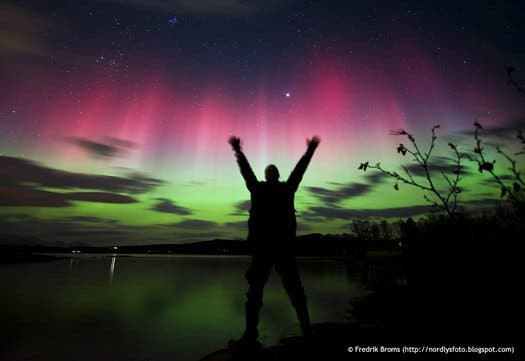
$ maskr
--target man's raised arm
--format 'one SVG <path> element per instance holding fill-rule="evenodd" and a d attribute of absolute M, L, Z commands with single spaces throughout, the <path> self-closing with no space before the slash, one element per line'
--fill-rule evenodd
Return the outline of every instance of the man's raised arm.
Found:
<path fill-rule="evenodd" d="M 292 186 L 293 190 L 296 191 L 303 178 L 304 173 L 314 154 L 315 150 L 321 141 L 318 135 L 314 135 L 311 139 L 307 139 L 306 142 L 307 147 L 306 151 L 301 158 L 288 178 L 287 183 Z"/>
<path fill-rule="evenodd" d="M 246 183 L 246 185 L 249 191 L 252 191 L 258 182 L 256 177 L 253 171 L 250 166 L 248 161 L 241 149 L 240 137 L 232 136 L 229 139 L 229 143 L 234 151 L 237 158 L 237 161 L 242 175 Z"/>
<path fill-rule="evenodd" d="M 295 192 L 298 187 L 306 170 L 311 159 L 315 151 L 321 140 L 319 136 L 315 135 L 309 141 L 307 138 L 307 150 L 301 158 L 290 175 L 287 181 L 288 184 L 291 185 Z"/>

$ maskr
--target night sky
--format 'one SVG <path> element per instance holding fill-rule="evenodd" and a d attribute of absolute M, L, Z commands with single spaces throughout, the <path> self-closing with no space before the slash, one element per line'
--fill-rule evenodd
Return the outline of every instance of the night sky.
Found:
<path fill-rule="evenodd" d="M 521 1 L 320 1 L 102 0 L 94 1 L 3 1 L 0 7 L 0 234 L 32 235 L 53 243 L 102 245 L 149 243 L 172 243 L 219 238 L 245 238 L 249 198 L 227 139 L 231 135 L 240 135 L 246 155 L 260 181 L 266 164 L 275 163 L 285 179 L 306 149 L 305 139 L 319 133 L 322 140 L 295 198 L 300 233 L 347 233 L 352 219 L 418 216 L 430 210 L 420 190 L 401 185 L 395 192 L 392 180 L 373 172 L 356 171 L 362 161 L 379 162 L 391 171 L 411 161 L 394 150 L 404 140 L 388 134 L 391 129 L 408 128 L 425 147 L 431 126 L 441 124 L 434 162 L 436 171 L 450 167 L 450 149 L 445 145 L 452 140 L 462 153 L 472 153 L 475 143 L 472 134 L 476 118 L 483 124 L 487 153 L 499 160 L 493 146 L 499 144 L 514 152 L 514 132 L 524 125 L 525 99 L 508 81 L 504 65 L 516 66 L 515 78 L 525 82 L 525 4 Z M 477 173 L 477 164 L 466 161 L 460 203 L 465 208 L 493 205 L 500 191 L 492 186 L 488 175 Z M 496 161 L 496 170 L 505 173 L 504 161 Z"/>

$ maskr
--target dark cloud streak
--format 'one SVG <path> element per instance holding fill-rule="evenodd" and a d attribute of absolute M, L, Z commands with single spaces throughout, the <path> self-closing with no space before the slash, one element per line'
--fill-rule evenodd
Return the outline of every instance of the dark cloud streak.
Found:
<path fill-rule="evenodd" d="M 138 201 L 131 196 L 113 193 L 101 192 L 83 192 L 61 193 L 37 189 L 30 186 L 0 186 L 0 206 L 44 207 L 67 207 L 72 205 L 72 201 L 82 201 L 102 203 L 134 203 Z"/>
<path fill-rule="evenodd" d="M 385 218 L 406 217 L 420 215 L 428 213 L 432 210 L 432 206 L 428 205 L 415 205 L 413 206 L 378 209 L 355 209 L 336 207 L 330 207 L 318 206 L 310 207 L 303 215 L 304 219 L 317 220 L 340 219 L 346 220 L 357 218 Z"/>
<path fill-rule="evenodd" d="M 519 129 L 525 130 L 525 118 L 518 118 L 507 122 L 502 126 L 494 126 L 490 127 L 486 126 L 479 132 L 481 138 L 486 137 L 495 137 L 502 138 L 506 140 L 512 139 L 518 141 L 516 138 L 517 133 Z M 462 136 L 466 136 L 471 137 L 473 140 L 474 138 L 475 127 L 473 125 L 472 128 L 458 131 L 453 133 Z"/>
<path fill-rule="evenodd" d="M 235 209 L 235 211 L 229 215 L 234 215 L 247 216 L 247 215 L 251 208 L 251 200 L 246 200 L 237 203 L 234 205 Z"/>
<path fill-rule="evenodd" d="M 428 167 L 430 173 L 432 177 L 437 176 L 441 177 L 441 172 L 443 172 L 449 176 L 454 176 L 454 173 L 457 167 L 454 163 L 454 159 L 446 157 L 437 157 L 430 162 Z M 426 177 L 426 173 L 424 169 L 420 164 L 413 163 L 405 166 L 412 176 Z M 464 158 L 462 161 L 460 173 L 461 176 L 472 175 L 472 172 L 468 168 L 468 164 Z M 403 176 L 407 176 L 406 175 L 405 171 L 398 172 Z"/>
<path fill-rule="evenodd" d="M 331 189 L 319 187 L 307 187 L 307 190 L 319 199 L 326 204 L 335 204 L 343 200 L 362 195 L 367 193 L 371 190 L 372 186 L 371 184 L 355 183 L 349 184 L 341 185 L 336 189 L 333 190 Z"/>
<path fill-rule="evenodd" d="M 187 208 L 177 205 L 172 201 L 170 199 L 164 198 L 157 198 L 158 203 L 156 204 L 151 208 L 150 209 L 158 212 L 165 213 L 169 213 L 181 215 L 188 215 L 192 214 L 191 210 Z"/>
<path fill-rule="evenodd" d="M 97 158 L 112 158 L 121 156 L 125 155 L 128 151 L 137 145 L 133 142 L 129 141 L 115 138 L 107 138 L 107 143 L 93 141 L 88 139 L 76 137 L 70 137 L 66 140 L 79 147 L 87 152 L 91 155 Z"/>
<path fill-rule="evenodd" d="M 96 175 L 70 172 L 46 167 L 25 159 L 13 157 L 0 157 L 0 185 L 10 185 L 35 184 L 44 187 L 63 189 L 67 188 L 97 190 L 112 192 L 123 193 L 138 194 L 147 192 L 158 186 L 164 184 L 164 181 L 139 174 L 133 174 L 127 177 L 112 176 L 106 175 Z"/>
<path fill-rule="evenodd" d="M 187 219 L 179 222 L 177 222 L 169 224 L 164 224 L 163 226 L 171 227 L 175 228 L 188 229 L 199 231 L 204 229 L 208 230 L 212 228 L 217 226 L 216 222 L 198 219 Z"/>

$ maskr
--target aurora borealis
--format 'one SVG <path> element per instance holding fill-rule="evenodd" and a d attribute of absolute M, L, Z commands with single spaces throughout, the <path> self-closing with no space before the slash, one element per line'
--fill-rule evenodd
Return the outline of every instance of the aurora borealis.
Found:
<path fill-rule="evenodd" d="M 462 152 L 471 152 L 475 144 L 471 134 L 476 118 L 484 124 L 488 152 L 495 143 L 514 149 L 513 132 L 524 125 L 525 99 L 507 81 L 504 65 L 515 65 L 517 79 L 525 80 L 524 5 L 518 1 L 490 2 L 372 1 L 215 1 L 122 1 L 103 0 L 97 1 L 4 1 L 0 7 L 2 26 L 0 32 L 0 177 L 0 234 L 35 236 L 47 241 L 96 245 L 176 242 L 245 237 L 249 196 L 226 139 L 231 135 L 239 136 L 254 171 L 261 180 L 266 164 L 275 163 L 285 179 L 306 148 L 304 139 L 318 133 L 322 140 L 295 198 L 300 233 L 344 233 L 353 218 L 416 216 L 429 210 L 421 192 L 403 185 L 397 193 L 391 180 L 356 170 L 361 161 L 379 162 L 390 170 L 409 161 L 394 152 L 401 139 L 388 135 L 390 129 L 409 128 L 424 143 L 433 124 L 441 124 L 435 158 L 436 170 L 449 166 L 446 143 L 453 140 Z M 461 204 L 466 207 L 490 204 L 500 196 L 484 176 L 476 173 L 476 164 L 466 163 Z"/>

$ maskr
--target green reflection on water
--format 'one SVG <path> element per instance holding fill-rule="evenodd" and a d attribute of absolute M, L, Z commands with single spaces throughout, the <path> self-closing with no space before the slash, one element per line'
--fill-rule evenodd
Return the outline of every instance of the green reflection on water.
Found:
<path fill-rule="evenodd" d="M 174 357 L 178 360 L 191 360 L 225 346 L 229 339 L 239 337 L 244 327 L 244 304 L 247 285 L 243 275 L 250 261 L 248 257 L 122 257 L 100 256 L 85 256 L 44 263 L 1 265 L 0 280 L 9 291 L 2 300 L 2 309 L 7 310 L 2 317 L 2 324 L 11 331 L 7 339 L 7 359 L 70 359 L 73 353 L 76 359 L 108 359 L 119 358 L 124 354 L 140 359 Z M 300 267 L 313 322 L 342 321 L 350 299 L 366 293 L 340 263 L 315 260 L 301 260 Z M 278 276 L 273 273 L 266 287 L 260 327 L 262 343 L 273 344 L 281 337 L 299 332 L 294 312 Z"/>

